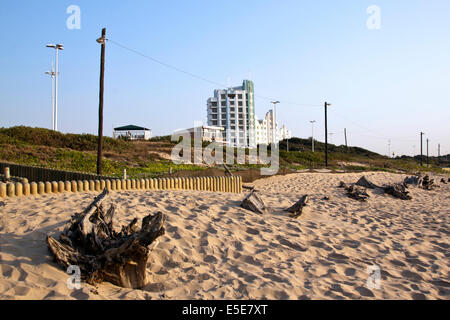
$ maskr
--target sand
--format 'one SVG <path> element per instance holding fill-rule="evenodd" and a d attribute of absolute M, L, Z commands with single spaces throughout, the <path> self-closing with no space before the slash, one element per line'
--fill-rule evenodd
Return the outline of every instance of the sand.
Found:
<path fill-rule="evenodd" d="M 271 213 L 263 216 L 245 210 L 239 207 L 244 194 L 235 194 L 183 191 L 141 191 L 113 193 L 111 199 L 117 203 L 120 215 L 116 217 L 116 224 L 126 224 L 135 216 L 142 218 L 149 213 L 161 211 L 167 215 L 166 232 L 152 252 L 148 267 L 150 284 L 140 290 L 124 289 L 105 282 L 95 287 L 83 283 L 80 290 L 69 289 L 66 284 L 68 276 L 51 258 L 44 239 L 47 234 L 58 236 L 71 214 L 84 208 L 94 197 L 94 193 L 52 195 L 6 199 L 0 199 L 0 299 L 425 299 L 450 299 L 449 237 L 450 183 L 432 191 L 410 188 L 413 201 L 402 201 L 375 191 L 368 191 L 371 196 L 366 204 L 345 197 L 343 189 L 337 188 L 339 181 L 354 182 L 363 174 L 297 173 L 257 180 L 252 184 L 259 190 Z M 289 218 L 283 210 L 292 204 L 303 194 L 310 194 L 310 204 L 307 212 L 296 220 Z M 379 184 L 402 181 L 405 176 L 391 173 L 364 173 L 372 182 Z M 367 287 L 368 267 L 377 265 L 381 273 L 380 287 Z M 322 199 L 326 194 L 330 200 Z"/>

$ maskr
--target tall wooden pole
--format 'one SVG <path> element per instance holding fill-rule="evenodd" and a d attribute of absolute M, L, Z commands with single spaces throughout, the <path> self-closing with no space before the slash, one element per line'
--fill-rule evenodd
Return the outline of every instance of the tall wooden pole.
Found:
<path fill-rule="evenodd" d="M 103 125 L 103 104 L 104 82 L 104 76 L 105 54 L 105 44 L 106 28 L 102 28 L 102 37 L 96 41 L 101 43 L 101 56 L 100 75 L 100 79 L 99 102 L 99 115 L 98 138 L 98 145 L 97 166 L 97 174 L 100 175 L 102 174 L 102 147 Z"/>
<path fill-rule="evenodd" d="M 422 167 L 423 163 L 423 134 L 425 133 L 421 132 L 420 133 L 421 140 L 420 143 L 421 154 L 420 159 L 420 164 Z"/>
<path fill-rule="evenodd" d="M 427 137 L 426 141 L 427 145 L 427 150 L 426 163 L 428 167 L 429 164 L 429 140 Z"/>
<path fill-rule="evenodd" d="M 324 105 L 325 111 L 325 165 L 327 168 L 328 164 L 328 138 L 327 121 L 327 108 L 328 104 L 326 101 Z"/>

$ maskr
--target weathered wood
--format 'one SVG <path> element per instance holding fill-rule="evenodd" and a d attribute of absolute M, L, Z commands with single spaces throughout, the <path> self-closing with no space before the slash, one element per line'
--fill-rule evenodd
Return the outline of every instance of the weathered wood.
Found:
<path fill-rule="evenodd" d="M 346 183 L 342 181 L 341 180 L 338 186 L 340 188 L 347 188 L 348 187 Z"/>
<path fill-rule="evenodd" d="M 434 179 L 430 179 L 430 178 L 427 174 L 423 179 L 421 185 L 422 188 L 427 190 L 431 190 L 435 187 L 434 183 Z"/>
<path fill-rule="evenodd" d="M 59 242 L 49 235 L 47 239 L 47 245 L 58 263 L 66 268 L 71 265 L 79 266 L 84 280 L 91 284 L 95 284 L 104 281 L 108 281 L 119 286 L 130 288 L 140 288 L 148 284 L 146 266 L 149 255 L 149 245 L 165 232 L 164 226 L 165 216 L 160 212 L 143 218 L 141 228 L 138 228 L 136 217 L 130 224 L 122 227 L 120 232 L 115 231 L 113 225 L 113 218 L 116 210 L 113 203 L 105 213 L 103 203 L 108 196 L 109 192 L 106 188 L 83 212 L 74 215 L 60 236 Z"/>
<path fill-rule="evenodd" d="M 304 207 L 307 205 L 309 199 L 308 195 L 305 195 L 301 197 L 299 201 L 298 201 L 292 206 L 285 210 L 290 213 L 292 214 L 288 215 L 293 218 L 296 218 L 300 216 L 303 212 Z"/>
<path fill-rule="evenodd" d="M 356 183 L 356 185 L 371 189 L 380 188 L 380 187 L 371 182 L 364 176 L 362 176 Z"/>
<path fill-rule="evenodd" d="M 347 187 L 346 186 L 347 196 L 358 201 L 366 201 L 369 196 L 366 191 L 365 188 L 359 186 L 353 185 L 351 185 Z"/>
<path fill-rule="evenodd" d="M 389 194 L 397 198 L 404 200 L 410 200 L 413 198 L 407 193 L 409 193 L 406 189 L 405 185 L 401 183 L 395 183 L 397 184 L 390 185 L 383 187 L 385 193 Z"/>
<path fill-rule="evenodd" d="M 223 163 L 223 167 L 224 167 L 229 176 L 233 176 L 233 174 L 232 173 L 226 165 L 227 164 Z"/>
<path fill-rule="evenodd" d="M 422 177 L 418 175 L 414 176 L 409 176 L 405 178 L 403 182 L 406 188 L 407 186 L 408 188 L 408 184 L 419 186 L 422 184 Z"/>
<path fill-rule="evenodd" d="M 447 184 L 447 180 L 446 182 L 444 178 L 441 178 L 440 182 L 444 184 Z M 450 178 L 449 179 L 450 181 Z"/>
<path fill-rule="evenodd" d="M 256 191 L 252 190 L 244 199 L 241 204 L 241 207 L 246 209 L 257 213 L 262 214 L 266 213 L 267 211 L 266 207 L 263 201 L 257 193 Z"/>

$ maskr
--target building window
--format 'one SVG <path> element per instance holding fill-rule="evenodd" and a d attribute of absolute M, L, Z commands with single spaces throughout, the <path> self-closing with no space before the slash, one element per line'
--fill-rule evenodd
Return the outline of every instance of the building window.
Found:
<path fill-rule="evenodd" d="M 215 115 L 212 115 L 212 119 L 217 119 L 217 114 L 213 114 Z"/>
<path fill-rule="evenodd" d="M 243 125 L 243 120 L 239 120 L 239 124 L 242 125 Z"/>
<path fill-rule="evenodd" d="M 222 119 L 226 119 L 227 118 L 226 114 L 222 113 L 221 116 Z"/>
<path fill-rule="evenodd" d="M 243 115 L 241 114 L 239 114 L 239 119 L 243 119 Z"/>
<path fill-rule="evenodd" d="M 212 121 L 212 125 L 217 126 L 217 123 L 219 122 L 215 121 Z"/>
<path fill-rule="evenodd" d="M 223 108 L 221 109 L 222 113 L 226 113 L 226 108 Z"/>
<path fill-rule="evenodd" d="M 231 113 L 230 116 L 230 118 L 235 118 L 235 113 Z"/>
<path fill-rule="evenodd" d="M 226 126 L 226 121 L 224 120 L 222 120 L 222 125 L 225 126 Z"/>
<path fill-rule="evenodd" d="M 213 113 L 217 113 L 217 108 L 212 108 L 211 111 Z"/>
<path fill-rule="evenodd" d="M 221 99 L 224 100 L 226 99 L 226 95 L 225 94 L 221 94 Z"/>
<path fill-rule="evenodd" d="M 231 112 L 234 112 L 235 110 L 234 106 L 233 108 L 232 106 L 230 109 Z"/>
<path fill-rule="evenodd" d="M 230 100 L 230 105 L 235 105 L 235 104 L 234 100 Z"/>
<path fill-rule="evenodd" d="M 243 106 L 243 102 L 242 101 L 238 101 L 238 106 Z"/>
<path fill-rule="evenodd" d="M 221 106 L 226 106 L 226 101 L 221 101 Z"/>
<path fill-rule="evenodd" d="M 211 106 L 217 106 L 217 102 L 211 102 Z"/>
<path fill-rule="evenodd" d="M 242 99 L 243 95 L 242 97 L 242 94 L 238 94 L 238 99 Z"/>
<path fill-rule="evenodd" d="M 243 112 L 243 108 L 239 108 L 238 110 L 241 114 Z"/>

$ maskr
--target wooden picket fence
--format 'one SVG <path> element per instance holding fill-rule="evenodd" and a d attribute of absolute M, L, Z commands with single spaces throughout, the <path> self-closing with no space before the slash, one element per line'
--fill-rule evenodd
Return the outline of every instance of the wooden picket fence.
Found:
<path fill-rule="evenodd" d="M 188 190 L 235 193 L 242 193 L 242 177 L 238 176 L 222 176 L 218 177 L 172 177 L 144 179 L 114 179 L 86 180 L 31 182 L 26 181 L 18 182 L 0 183 L 0 198 L 20 196 L 33 196 L 66 192 L 99 192 L 106 188 L 112 191 L 165 190 Z"/>

